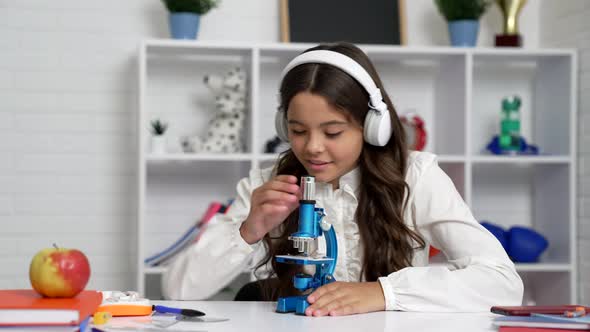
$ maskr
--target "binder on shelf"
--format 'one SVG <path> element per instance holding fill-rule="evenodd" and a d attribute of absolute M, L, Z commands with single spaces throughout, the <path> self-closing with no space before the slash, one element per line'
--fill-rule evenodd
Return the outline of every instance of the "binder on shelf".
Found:
<path fill-rule="evenodd" d="M 170 246 L 162 251 L 151 256 L 145 259 L 144 263 L 149 266 L 156 266 L 160 265 L 199 239 L 209 221 L 219 212 L 224 212 L 226 208 L 220 202 L 212 202 L 199 222 L 193 225 L 175 242 Z"/>
<path fill-rule="evenodd" d="M 58 326 L 62 325 L 83 326 L 102 302 L 102 293 L 91 290 L 84 290 L 75 297 L 71 298 L 44 298 L 32 289 L 16 289 L 14 290 L 0 290 L 0 326 Z"/>

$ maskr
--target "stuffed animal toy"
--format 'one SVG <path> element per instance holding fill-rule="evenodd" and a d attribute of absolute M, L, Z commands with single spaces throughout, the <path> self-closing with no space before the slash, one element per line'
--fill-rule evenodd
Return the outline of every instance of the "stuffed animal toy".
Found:
<path fill-rule="evenodd" d="M 195 136 L 187 138 L 182 144 L 184 152 L 225 153 L 236 153 L 244 151 L 243 136 L 246 111 L 247 80 L 246 73 L 242 68 L 236 67 L 231 70 L 222 76 L 212 75 L 206 75 L 204 78 L 204 84 L 215 94 L 215 113 L 213 117 L 209 122 L 206 137 L 201 137 Z"/>

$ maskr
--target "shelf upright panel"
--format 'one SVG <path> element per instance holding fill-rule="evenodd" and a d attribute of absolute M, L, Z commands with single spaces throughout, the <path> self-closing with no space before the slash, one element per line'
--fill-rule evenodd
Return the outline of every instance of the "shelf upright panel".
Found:
<path fill-rule="evenodd" d="M 261 146 L 260 138 L 258 134 L 260 131 L 258 122 L 260 109 L 259 93 L 260 79 L 260 51 L 259 47 L 253 47 L 251 50 L 251 63 L 249 88 L 250 106 L 250 126 L 252 129 L 250 133 L 251 150 L 252 154 L 251 163 L 251 168 L 258 168 L 259 164 L 255 156 L 258 152 L 257 147 Z"/>
<path fill-rule="evenodd" d="M 144 239 L 143 234 L 145 226 L 145 220 L 146 182 L 146 138 L 143 134 L 145 119 L 145 104 L 146 82 L 146 64 L 147 58 L 145 41 L 139 44 L 138 53 L 138 82 L 139 86 L 138 93 L 138 105 L 137 130 L 139 143 L 138 164 L 138 195 L 137 216 L 136 241 L 135 252 L 136 262 L 136 290 L 143 295 L 145 294 L 144 263 L 143 265 Z"/>
<path fill-rule="evenodd" d="M 466 183 L 465 198 L 467 204 L 473 212 L 473 164 L 471 158 L 473 130 L 472 113 L 474 108 L 473 91 L 473 83 L 474 65 L 472 52 L 467 52 L 465 56 L 465 92 L 464 96 L 465 110 L 465 121 L 464 125 L 465 137 L 465 151 L 466 155 L 465 178 Z"/>
<path fill-rule="evenodd" d="M 570 115 L 570 142 L 569 151 L 573 161 L 570 166 L 570 175 L 569 182 L 570 194 L 572 198 L 569 203 L 570 217 L 570 239 L 572 239 L 570 246 L 570 255 L 572 263 L 572 269 L 570 277 L 570 281 L 572 286 L 570 297 L 573 303 L 579 303 L 581 300 L 578 290 L 580 288 L 578 282 L 578 267 L 580 263 L 578 253 L 578 229 L 577 206 L 578 202 L 577 197 L 577 182 L 578 170 L 577 157 L 578 145 L 577 141 L 578 137 L 578 132 L 577 128 L 578 122 L 577 115 L 578 117 L 578 54 L 576 50 L 571 50 L 571 61 L 570 92 L 569 96 L 570 100 L 570 105 L 569 109 Z"/>

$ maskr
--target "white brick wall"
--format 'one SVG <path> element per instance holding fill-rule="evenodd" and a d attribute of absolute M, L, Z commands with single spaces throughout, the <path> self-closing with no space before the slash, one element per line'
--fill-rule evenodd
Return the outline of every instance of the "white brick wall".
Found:
<path fill-rule="evenodd" d="M 586 18 L 590 17 L 590 1 L 584 0 L 569 0 L 565 1 L 544 1 L 540 13 L 540 46 L 578 48 L 579 83 L 578 96 L 578 182 L 578 239 L 579 243 L 578 247 L 580 303 L 590 303 L 590 266 L 587 255 L 590 251 L 590 21 Z"/>
<path fill-rule="evenodd" d="M 168 38 L 167 14 L 160 1 L 132 0 L 54 0 L 0 0 L 0 264 L 0 288 L 28 287 L 28 265 L 35 252 L 56 242 L 61 246 L 79 248 L 87 254 L 91 262 L 92 275 L 89 287 L 99 289 L 132 289 L 135 283 L 133 232 L 136 219 L 136 51 L 141 38 Z M 241 0 L 224 0 L 222 5 L 202 19 L 200 39 L 270 41 L 278 40 L 278 4 L 273 0 L 250 1 L 246 6 Z"/>

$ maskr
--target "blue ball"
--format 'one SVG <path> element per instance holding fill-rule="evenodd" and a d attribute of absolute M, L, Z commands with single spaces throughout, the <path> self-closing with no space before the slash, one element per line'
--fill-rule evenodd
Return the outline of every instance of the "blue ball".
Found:
<path fill-rule="evenodd" d="M 509 229 L 509 255 L 515 262 L 526 263 L 538 262 L 540 255 L 548 248 L 548 241 L 544 236 L 532 229 L 525 227 L 515 226 Z"/>

